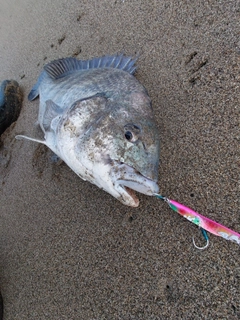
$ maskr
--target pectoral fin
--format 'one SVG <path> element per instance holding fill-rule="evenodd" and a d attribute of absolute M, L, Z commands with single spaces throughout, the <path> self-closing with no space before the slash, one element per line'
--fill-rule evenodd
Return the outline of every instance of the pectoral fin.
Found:
<path fill-rule="evenodd" d="M 47 100 L 46 103 L 46 108 L 43 117 L 43 121 L 42 125 L 45 131 L 50 131 L 51 128 L 51 126 L 54 131 L 56 125 L 56 121 L 52 122 L 52 120 L 58 117 L 59 119 L 63 112 L 62 108 L 54 103 L 52 100 Z"/>

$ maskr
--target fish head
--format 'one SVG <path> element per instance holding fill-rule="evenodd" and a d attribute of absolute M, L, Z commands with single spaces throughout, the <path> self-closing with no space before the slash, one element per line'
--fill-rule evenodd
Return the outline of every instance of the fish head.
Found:
<path fill-rule="evenodd" d="M 120 201 L 128 205 L 134 206 L 138 206 L 139 201 L 134 191 L 149 195 L 157 193 L 159 189 L 157 184 L 158 176 L 159 154 L 159 135 L 151 107 L 150 100 L 147 95 L 132 94 L 131 99 L 127 99 L 124 103 L 120 103 L 111 108 L 112 112 L 110 116 L 108 128 L 111 128 L 111 139 L 112 143 L 109 152 L 109 158 L 113 161 L 110 173 L 115 190 L 119 191 Z"/>
<path fill-rule="evenodd" d="M 149 195 L 159 192 L 157 183 L 158 175 L 159 153 L 159 136 L 148 96 L 147 97 L 136 94 L 135 97 L 129 97 L 123 101 L 114 99 L 109 99 L 99 96 L 78 103 L 69 111 L 61 125 L 60 136 L 62 145 L 69 145 L 69 151 L 65 150 L 65 158 L 68 157 L 67 162 L 74 171 L 82 177 L 108 192 L 124 204 L 135 207 L 139 206 L 139 201 L 134 191 Z M 80 134 L 76 134 L 68 137 L 68 141 L 66 141 L 66 130 L 70 123 L 72 127 L 82 127 Z M 88 114 L 92 116 L 87 117 L 84 126 L 82 123 L 82 114 Z M 135 108 L 132 99 L 135 103 L 140 99 L 140 103 Z M 72 165 L 68 163 L 72 160 Z M 82 174 L 84 167 L 85 173 Z"/>

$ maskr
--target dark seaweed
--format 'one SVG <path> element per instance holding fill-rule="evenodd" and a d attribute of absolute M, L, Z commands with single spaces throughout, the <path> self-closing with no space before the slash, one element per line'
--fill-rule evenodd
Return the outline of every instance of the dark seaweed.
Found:
<path fill-rule="evenodd" d="M 4 319 L 3 318 L 3 301 L 2 296 L 0 291 L 0 320 Z"/>
<path fill-rule="evenodd" d="M 2 98 L 2 102 L 0 106 L 0 135 L 15 121 L 16 121 L 20 113 L 21 108 L 22 104 L 23 96 L 19 86 L 17 82 L 13 80 L 5 80 L 4 83 L 3 87 L 4 87 L 0 94 L 4 96 L 0 98 Z"/>

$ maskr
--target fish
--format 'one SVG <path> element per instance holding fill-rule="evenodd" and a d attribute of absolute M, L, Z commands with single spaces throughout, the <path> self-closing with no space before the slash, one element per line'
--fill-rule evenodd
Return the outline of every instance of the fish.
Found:
<path fill-rule="evenodd" d="M 134 74 L 136 70 L 135 59 L 121 54 L 117 54 L 84 60 L 71 57 L 55 60 L 45 65 L 36 83 L 29 94 L 28 99 L 32 101 L 39 96 L 40 100 L 38 116 L 38 122 L 44 134 L 43 140 L 20 135 L 16 136 L 17 139 L 26 139 L 46 145 L 76 173 L 81 179 L 88 181 L 109 193 L 123 204 L 134 207 L 140 205 L 136 192 L 152 196 L 158 192 L 159 188 L 157 183 L 160 148 L 159 135 L 150 98 L 145 87 L 135 78 Z"/>

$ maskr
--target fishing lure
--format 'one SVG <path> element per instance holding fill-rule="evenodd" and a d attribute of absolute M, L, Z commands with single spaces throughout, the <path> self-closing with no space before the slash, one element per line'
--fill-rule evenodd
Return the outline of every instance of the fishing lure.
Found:
<path fill-rule="evenodd" d="M 207 231 L 217 236 L 223 237 L 224 239 L 232 241 L 240 245 L 240 234 L 214 221 L 206 217 L 179 203 L 173 200 L 171 200 L 159 194 L 154 194 L 156 197 L 164 201 L 168 204 L 170 208 L 178 213 L 187 219 L 201 228 L 204 237 L 207 241 L 207 245 L 203 247 L 197 247 L 195 244 L 194 239 L 193 241 L 195 246 L 199 249 L 204 249 L 208 246 L 209 242 L 206 232 Z"/>

